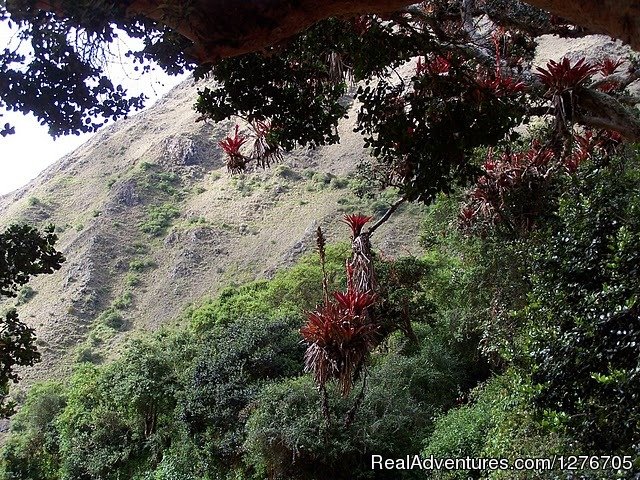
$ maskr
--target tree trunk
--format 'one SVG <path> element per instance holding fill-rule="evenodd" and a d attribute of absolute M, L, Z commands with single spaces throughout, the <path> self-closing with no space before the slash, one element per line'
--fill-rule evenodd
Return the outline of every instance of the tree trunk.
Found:
<path fill-rule="evenodd" d="M 134 0 L 127 9 L 129 14 L 139 14 L 167 25 L 195 43 L 191 54 L 201 63 L 214 62 L 220 58 L 231 57 L 254 51 L 258 51 L 298 34 L 319 21 L 333 16 L 352 16 L 369 13 L 382 14 L 395 12 L 414 2 L 405 0 L 245 0 L 195 0 L 191 2 L 184 2 L 160 0 Z"/>

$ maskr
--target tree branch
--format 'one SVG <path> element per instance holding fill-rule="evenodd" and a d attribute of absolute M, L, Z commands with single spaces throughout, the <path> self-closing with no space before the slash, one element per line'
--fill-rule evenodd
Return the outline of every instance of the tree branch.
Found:
<path fill-rule="evenodd" d="M 593 32 L 607 34 L 628 44 L 636 50 L 640 50 L 640 3 L 636 0 L 524 0 L 529 4 L 564 18 Z"/>
<path fill-rule="evenodd" d="M 223 58 L 261 50 L 287 39 L 305 30 L 317 22 L 330 17 L 351 16 L 366 14 L 391 14 L 417 2 L 413 0 L 301 0 L 294 2 L 287 0 L 193 0 L 189 2 L 174 0 L 122 0 L 109 3 L 113 11 L 125 11 L 127 16 L 141 15 L 169 27 L 193 42 L 192 56 L 200 63 L 211 63 Z M 640 3 L 636 0 L 527 0 L 524 2 L 566 19 L 591 31 L 608 34 L 630 44 L 635 50 L 640 50 Z M 25 11 L 33 7 L 54 12 L 66 16 L 73 2 L 60 0 L 9 0 L 7 7 L 12 12 Z M 466 8 L 472 8 L 474 3 L 469 0 L 462 0 Z M 81 11 L 73 11 L 75 17 L 84 15 Z"/>
<path fill-rule="evenodd" d="M 616 131 L 632 142 L 636 142 L 640 141 L 640 120 L 633 110 L 626 107 L 619 102 L 614 98 L 604 93 L 591 89 L 581 89 L 578 93 L 578 108 L 575 114 L 575 120 L 583 125 L 595 128 L 601 128 Z"/>
<path fill-rule="evenodd" d="M 399 198 L 385 213 L 373 226 L 369 228 L 368 233 L 369 237 L 374 233 L 376 229 L 386 222 L 397 209 L 400 205 L 407 200 L 403 197 Z"/>

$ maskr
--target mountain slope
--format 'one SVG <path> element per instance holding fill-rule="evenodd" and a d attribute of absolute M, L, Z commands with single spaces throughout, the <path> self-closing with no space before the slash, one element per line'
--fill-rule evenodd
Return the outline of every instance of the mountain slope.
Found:
<path fill-rule="evenodd" d="M 43 362 L 24 372 L 25 384 L 44 377 L 66 375 L 77 360 L 100 361 L 116 355 L 122 340 L 137 332 L 156 329 L 175 318 L 189 304 L 215 294 L 222 286 L 267 276 L 314 248 L 316 226 L 322 226 L 330 240 L 348 240 L 347 229 L 339 222 L 342 212 L 361 211 L 380 215 L 394 199 L 359 200 L 351 194 L 347 184 L 358 160 L 365 155 L 359 135 L 353 133 L 354 111 L 340 126 L 341 144 L 287 154 L 283 163 L 268 170 L 233 176 L 227 173 L 218 143 L 233 127 L 232 121 L 214 125 L 197 121 L 192 107 L 197 91 L 191 80 L 178 86 L 150 109 L 105 129 L 76 151 L 60 160 L 23 189 L 0 198 L 0 226 L 14 222 L 53 223 L 59 228 L 60 248 L 68 259 L 59 273 L 35 279 L 31 285 L 36 294 L 19 306 L 21 317 L 36 329 Z M 417 251 L 418 205 L 407 206 L 375 233 L 374 246 L 390 256 Z"/>

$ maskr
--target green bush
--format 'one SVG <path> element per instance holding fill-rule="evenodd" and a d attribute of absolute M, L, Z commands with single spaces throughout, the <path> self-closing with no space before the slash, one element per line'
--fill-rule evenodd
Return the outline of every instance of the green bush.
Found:
<path fill-rule="evenodd" d="M 596 164 L 583 166 L 578 179 L 561 198 L 557 221 L 548 240 L 533 252 L 535 258 L 531 302 L 521 315 L 533 324 L 534 381 L 542 387 L 537 401 L 540 408 L 556 411 L 577 438 L 597 452 L 635 454 L 633 445 L 640 445 L 640 374 L 637 367 L 640 354 L 640 274 L 640 170 L 638 158 L 626 158 L 623 164 L 613 163 L 606 167 Z"/>
<path fill-rule="evenodd" d="M 152 259 L 146 258 L 140 259 L 135 259 L 129 262 L 129 268 L 130 272 L 141 273 L 156 267 L 156 263 Z"/>
<path fill-rule="evenodd" d="M 38 197 L 32 196 L 28 198 L 27 202 L 30 207 L 38 206 L 42 205 L 42 202 Z"/>
<path fill-rule="evenodd" d="M 138 225 L 142 231 L 152 236 L 161 236 L 171 224 L 174 219 L 180 216 L 180 212 L 178 208 L 171 204 L 164 204 L 157 206 L 148 206 L 146 214 L 146 219 Z"/>
<path fill-rule="evenodd" d="M 132 272 L 130 272 L 125 276 L 124 283 L 126 287 L 133 287 L 139 285 L 141 281 L 140 276 L 136 273 Z M 131 269 L 131 264 L 130 267 Z"/>
<path fill-rule="evenodd" d="M 297 332 L 301 320 L 296 316 L 280 318 L 247 317 L 215 329 L 206 338 L 205 342 L 208 346 L 194 359 L 191 377 L 187 386 L 181 416 L 185 419 L 189 430 L 207 444 L 208 453 L 214 462 L 224 462 L 231 465 L 241 456 L 240 448 L 244 439 L 244 422 L 237 422 L 253 402 L 262 386 L 278 378 L 298 375 L 301 370 L 303 350 Z"/>
<path fill-rule="evenodd" d="M 76 357 L 76 362 L 83 364 L 87 363 L 90 364 L 98 364 L 102 362 L 103 358 L 101 354 L 95 351 L 92 347 L 88 346 L 80 346 L 77 352 Z"/>
<path fill-rule="evenodd" d="M 115 309 L 124 310 L 130 308 L 133 304 L 133 293 L 127 289 L 121 296 L 114 300 L 112 305 Z"/>
<path fill-rule="evenodd" d="M 237 287 L 228 287 L 222 290 L 217 299 L 204 302 L 200 307 L 189 309 L 186 314 L 196 331 L 206 331 L 218 324 L 224 324 L 245 317 L 299 314 L 303 310 L 311 310 L 322 300 L 322 275 L 317 254 L 312 254 L 302 258 L 296 265 L 287 270 L 278 272 L 271 281 L 256 281 Z M 343 288 L 346 282 L 344 276 L 344 261 L 348 257 L 349 247 L 343 244 L 328 247 L 326 252 L 327 260 L 326 268 L 330 279 L 330 287 L 334 289 Z"/>
<path fill-rule="evenodd" d="M 37 480 L 58 480 L 59 458 L 59 436 L 56 423 L 57 417 L 66 406 L 66 393 L 62 385 L 57 382 L 51 381 L 34 385 L 29 391 L 25 401 L 18 413 L 13 418 L 11 424 L 10 435 L 4 446 L 0 459 L 0 478 L 4 479 Z"/>
<path fill-rule="evenodd" d="M 97 322 L 102 324 L 115 330 L 119 330 L 123 328 L 126 324 L 126 323 L 122 316 L 118 311 L 114 305 L 100 314 L 97 319 Z"/>
<path fill-rule="evenodd" d="M 345 188 L 348 186 L 349 182 L 347 178 L 343 178 L 335 177 L 330 180 L 330 184 L 329 185 L 331 189 L 336 189 L 336 190 Z"/>
<path fill-rule="evenodd" d="M 23 285 L 20 289 L 17 295 L 16 300 L 16 305 L 22 305 L 26 303 L 32 299 L 38 292 L 28 285 Z"/>
<path fill-rule="evenodd" d="M 267 474 L 273 479 L 302 480 L 322 478 L 341 479 L 388 479 L 390 472 L 371 469 L 371 454 L 377 454 L 389 458 L 403 458 L 408 454 L 419 453 L 419 441 L 433 428 L 432 419 L 440 409 L 449 407 L 453 403 L 460 378 L 458 374 L 459 362 L 442 343 L 440 336 L 431 336 L 423 342 L 423 346 L 415 355 L 407 356 L 393 352 L 375 358 L 369 372 L 364 398 L 350 426 L 346 428 L 344 423 L 359 394 L 360 384 L 347 399 L 339 396 L 331 385 L 329 400 L 331 415 L 330 423 L 323 417 L 320 396 L 309 376 L 285 380 L 266 387 L 259 396 L 258 406 L 248 421 L 245 447 L 248 453 L 248 462 L 258 473 L 258 479 Z M 424 478 L 424 471 L 396 471 L 393 478 L 402 479 Z"/>
<path fill-rule="evenodd" d="M 298 180 L 301 178 L 300 174 L 287 165 L 281 164 L 276 167 L 274 171 L 276 176 L 284 179 L 293 181 Z"/>

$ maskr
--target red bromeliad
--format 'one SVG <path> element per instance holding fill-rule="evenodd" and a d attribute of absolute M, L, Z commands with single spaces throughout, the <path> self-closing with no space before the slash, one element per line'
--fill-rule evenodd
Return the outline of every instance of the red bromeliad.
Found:
<path fill-rule="evenodd" d="M 374 294 L 349 291 L 345 293 L 334 292 L 335 301 L 330 301 L 307 314 L 307 324 L 299 331 L 308 345 L 305 357 L 305 370 L 313 373 L 316 384 L 322 388 L 331 379 L 337 380 L 342 394 L 346 396 L 350 391 L 354 380 L 362 369 L 370 351 L 377 343 L 377 325 L 370 320 L 367 310 L 377 300 Z"/>
<path fill-rule="evenodd" d="M 584 57 L 579 60 L 572 66 L 569 59 L 566 57 L 560 62 L 556 62 L 552 60 L 548 62 L 546 68 L 538 67 L 536 75 L 549 90 L 556 93 L 578 87 L 590 80 L 592 74 L 596 72 L 598 68 L 588 63 Z"/>
<path fill-rule="evenodd" d="M 427 74 L 432 75 L 444 75 L 448 74 L 451 68 L 451 56 L 444 57 L 437 54 L 433 59 L 429 61 L 425 58 L 424 62 L 422 61 L 422 57 L 419 57 L 416 67 L 416 74 L 419 75 Z"/>
<path fill-rule="evenodd" d="M 371 351 L 379 343 L 378 324 L 371 318 L 370 309 L 377 301 L 377 297 L 371 289 L 363 290 L 354 278 L 359 270 L 354 260 L 346 262 L 347 284 L 346 292 L 335 291 L 330 299 L 327 290 L 327 280 L 324 265 L 324 236 L 318 231 L 318 246 L 323 272 L 323 304 L 307 314 L 307 323 L 301 328 L 300 333 L 308 346 L 305 355 L 305 371 L 312 373 L 319 388 L 324 394 L 323 403 L 327 401 L 325 386 L 327 382 L 333 379 L 337 380 L 342 396 L 348 395 L 355 381 L 366 366 L 366 361 Z M 363 227 L 372 217 L 358 214 L 346 215 L 342 221 L 351 227 L 354 241 L 360 237 Z"/>
<path fill-rule="evenodd" d="M 343 222 L 350 226 L 352 233 L 352 238 L 354 239 L 359 236 L 360 236 L 363 226 L 373 218 L 371 216 L 367 216 L 360 214 L 353 214 L 349 215 L 344 215 Z"/>
<path fill-rule="evenodd" d="M 240 151 L 240 149 L 248 140 L 245 136 L 239 133 L 239 126 L 235 125 L 235 133 L 233 137 L 229 136 L 218 142 L 219 146 L 224 150 L 227 155 L 227 168 L 233 173 L 238 173 L 245 170 L 247 160 Z"/>
<path fill-rule="evenodd" d="M 246 144 L 247 138 L 239 133 L 239 127 L 237 124 L 235 127 L 235 133 L 233 137 L 229 136 L 219 142 L 219 144 L 223 149 L 227 155 L 232 156 L 240 155 L 240 149 L 245 142 Z"/>
<path fill-rule="evenodd" d="M 502 76 L 499 72 L 493 79 L 488 76 L 478 76 L 476 80 L 478 84 L 482 89 L 491 90 L 496 97 L 502 97 L 509 96 L 525 92 L 528 88 L 525 82 L 517 80 L 511 77 Z"/>
<path fill-rule="evenodd" d="M 526 231 L 533 225 L 533 220 L 537 214 L 535 198 L 537 187 L 545 184 L 549 176 L 557 167 L 554 152 L 534 141 L 528 150 L 515 153 L 511 152 L 502 154 L 499 158 L 495 158 L 491 150 L 483 166 L 484 174 L 479 177 L 474 188 L 468 193 L 466 203 L 462 206 L 459 216 L 460 225 L 464 228 L 469 230 L 491 226 L 507 221 L 512 227 Z M 532 199 L 532 204 L 520 211 L 509 211 L 510 197 L 518 192 Z"/>
<path fill-rule="evenodd" d="M 274 133 L 276 129 L 270 120 L 264 121 L 255 121 L 251 124 L 255 134 L 255 141 L 252 156 L 260 167 L 265 168 L 269 167 L 273 163 L 282 160 L 282 151 L 277 142 L 273 141 Z"/>
<path fill-rule="evenodd" d="M 616 71 L 624 62 L 624 60 L 619 58 L 615 61 L 609 57 L 606 57 L 597 64 L 597 68 L 599 68 L 600 73 L 604 76 L 608 76 L 613 75 Z"/>

